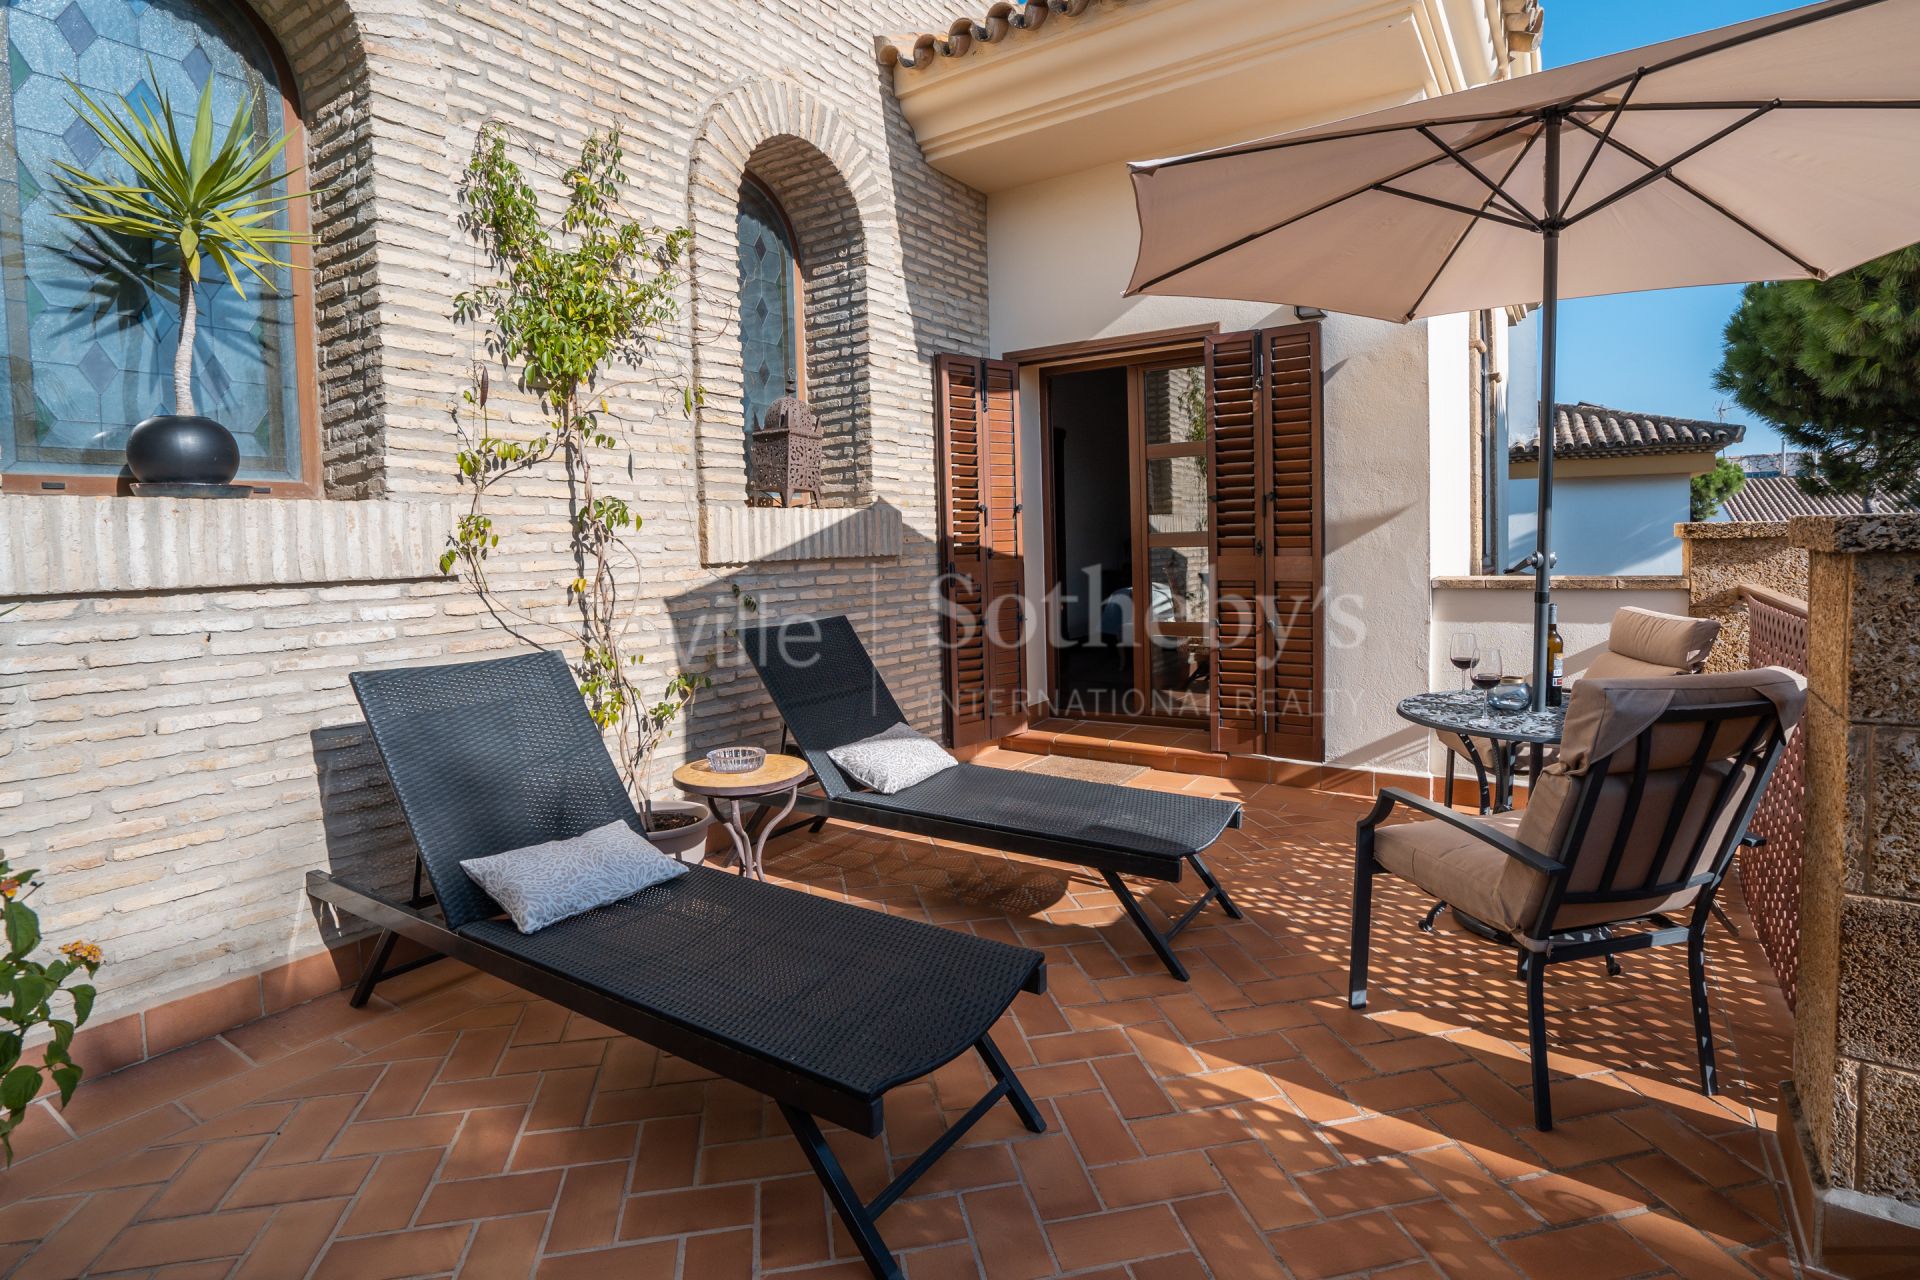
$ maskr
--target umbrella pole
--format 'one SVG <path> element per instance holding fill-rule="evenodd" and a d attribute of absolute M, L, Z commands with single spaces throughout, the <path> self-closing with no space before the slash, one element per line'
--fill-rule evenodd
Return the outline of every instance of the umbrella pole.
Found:
<path fill-rule="evenodd" d="M 1550 523 L 1553 491 L 1552 482 L 1555 435 L 1555 411 L 1561 215 L 1560 152 L 1561 119 L 1556 112 L 1546 116 L 1544 171 L 1543 271 L 1541 326 L 1540 424 L 1537 487 L 1532 682 L 1533 706 L 1537 710 L 1545 708 L 1550 678 L 1548 640 L 1552 561 Z"/>

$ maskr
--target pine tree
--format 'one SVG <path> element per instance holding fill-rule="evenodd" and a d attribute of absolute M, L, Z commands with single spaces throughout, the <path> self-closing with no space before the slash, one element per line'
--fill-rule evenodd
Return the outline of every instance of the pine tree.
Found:
<path fill-rule="evenodd" d="M 1857 498 L 1867 511 L 1881 494 L 1909 504 L 1920 503 L 1920 245 L 1886 255 L 1826 281 L 1793 281 L 1749 285 L 1725 330 L 1725 352 L 1714 383 L 1747 410 L 1775 426 L 1790 445 L 1816 453 L 1815 463 L 1797 478 L 1809 494 Z"/>
<path fill-rule="evenodd" d="M 1690 519 L 1695 522 L 1710 521 L 1716 517 L 1725 501 L 1744 488 L 1746 473 L 1739 464 L 1724 456 L 1716 459 L 1715 466 L 1707 472 L 1692 477 L 1690 483 Z"/>

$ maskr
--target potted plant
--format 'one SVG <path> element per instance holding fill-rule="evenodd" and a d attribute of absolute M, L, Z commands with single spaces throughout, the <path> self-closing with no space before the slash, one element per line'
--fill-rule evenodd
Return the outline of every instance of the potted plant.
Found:
<path fill-rule="evenodd" d="M 642 782 L 640 789 L 640 805 L 650 842 L 667 854 L 685 862 L 700 862 L 703 857 L 707 837 L 715 819 L 705 804 L 672 797 L 653 797 Z M 641 708 L 632 716 L 634 748 L 637 759 L 636 776 L 643 780 L 650 776 L 653 756 L 699 691 L 711 685 L 710 679 L 705 673 L 681 671 L 669 678 L 662 700 Z"/>
<path fill-rule="evenodd" d="M 710 680 L 703 670 L 675 671 L 656 699 L 641 689 L 641 657 L 627 646 L 633 619 L 621 591 L 644 574 L 633 541 L 643 522 L 619 493 L 603 487 L 596 460 L 619 443 L 619 423 L 594 386 L 612 366 L 643 366 L 664 326 L 675 317 L 688 231 L 655 229 L 626 217 L 618 200 L 625 181 L 619 133 L 592 135 L 560 180 L 566 203 L 550 221 L 509 148 L 505 127 L 491 122 L 481 128 L 461 185 L 462 227 L 482 245 L 499 276 L 456 297 L 455 319 L 485 326 L 488 349 L 536 399 L 543 421 L 530 439 L 496 434 L 486 364 L 477 365 L 455 416 L 462 439 L 456 458 L 461 480 L 471 488 L 470 507 L 451 533 L 439 566 L 445 574 L 459 570 L 507 630 L 531 645 L 559 642 L 579 653 L 572 665 L 591 716 L 614 739 L 615 755 L 655 845 L 684 860 L 699 860 L 713 819 L 704 806 L 649 794 L 650 765 L 673 725 Z M 487 574 L 488 557 L 501 542 L 488 505 L 495 487 L 551 465 L 565 482 L 573 573 L 557 611 L 530 612 L 523 592 L 494 593 Z"/>
<path fill-rule="evenodd" d="M 91 978 L 101 964 L 100 948 L 80 940 L 58 947 L 58 958 L 44 964 L 31 958 L 42 942 L 38 918 L 26 902 L 38 885 L 34 869 L 14 870 L 0 853 L 0 916 L 4 922 L 4 942 L 0 944 L 0 1025 L 0 1150 L 9 1164 L 13 1154 L 11 1136 L 50 1078 L 64 1109 L 84 1074 L 69 1054 L 75 1032 L 90 1017 L 96 992 L 90 983 L 67 984 L 79 972 Z M 25 1047 L 26 1038 L 44 1028 L 51 1033 L 44 1046 L 30 1054 Z M 57 997 L 65 997 L 64 1016 L 56 1006 Z"/>
<path fill-rule="evenodd" d="M 126 445 L 128 467 L 138 482 L 227 492 L 240 464 L 239 444 L 225 426 L 196 412 L 192 387 L 199 283 L 209 258 L 244 299 L 243 272 L 270 291 L 276 286 L 266 270 L 294 266 L 274 255 L 275 247 L 312 242 L 312 237 L 273 224 L 286 206 L 309 193 L 275 191 L 284 176 L 273 169 L 287 142 L 284 135 L 264 144 L 253 137 L 251 102 L 244 99 L 217 146 L 213 116 L 213 80 L 210 76 L 198 102 L 191 139 L 181 140 L 169 97 L 159 94 L 158 110 L 123 98 L 117 107 L 102 106 L 69 79 L 79 117 L 130 174 L 125 179 L 105 177 L 55 160 L 67 207 L 60 216 L 123 240 L 155 242 L 169 258 L 178 254 L 170 292 L 160 278 L 145 283 L 177 308 L 180 324 L 173 368 L 174 412 L 151 415 L 133 428 Z"/>

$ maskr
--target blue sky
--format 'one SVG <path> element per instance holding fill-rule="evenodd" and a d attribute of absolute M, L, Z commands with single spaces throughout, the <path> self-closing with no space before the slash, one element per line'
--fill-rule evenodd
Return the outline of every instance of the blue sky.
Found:
<path fill-rule="evenodd" d="M 1734 452 L 1764 452 L 1781 447 L 1775 432 L 1752 423 L 1747 415 L 1713 388 L 1711 378 L 1720 361 L 1722 330 L 1741 293 L 1738 286 L 1675 290 L 1572 301 L 1562 305 L 1558 401 L 1585 400 L 1627 410 L 1713 420 L 1717 405 L 1726 400 L 1729 421 L 1749 423 L 1746 439 Z M 1547 66 L 1555 66 L 1798 7 L 1796 0 L 1547 0 L 1543 46 Z"/>

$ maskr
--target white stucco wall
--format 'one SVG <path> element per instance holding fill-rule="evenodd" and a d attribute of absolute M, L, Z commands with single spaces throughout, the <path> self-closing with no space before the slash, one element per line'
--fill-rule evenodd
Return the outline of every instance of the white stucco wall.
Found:
<path fill-rule="evenodd" d="M 1295 322 L 1291 309 L 1252 303 L 1175 297 L 1122 297 L 1137 254 L 1138 231 L 1130 182 L 1124 165 L 1115 163 L 997 193 L 989 196 L 989 335 L 995 353 L 1060 343 L 1218 321 L 1224 331 Z"/>
<path fill-rule="evenodd" d="M 1430 624 L 1432 439 L 1429 434 L 1429 323 L 1399 326 L 1347 317 L 1328 318 L 1324 346 L 1324 529 L 1328 602 L 1326 641 L 1327 759 L 1348 766 L 1418 771 L 1425 763 L 1424 738 L 1394 713 L 1399 699 L 1426 686 Z"/>
<path fill-rule="evenodd" d="M 1398 698 L 1427 686 L 1431 575 L 1465 571 L 1468 552 L 1468 464 L 1465 322 L 1460 316 L 1406 326 L 1333 315 L 1323 323 L 1325 533 L 1327 556 L 1327 749 L 1329 761 L 1355 766 L 1424 770 L 1426 743 L 1392 712 Z M 1218 300 L 1121 296 L 1135 257 L 1137 228 L 1126 169 L 1114 164 L 993 194 L 988 204 L 990 344 L 994 353 L 1217 321 L 1223 331 L 1295 323 L 1292 309 Z M 1038 377 L 1030 373 L 1023 383 L 1023 501 L 1027 504 L 1029 587 L 1037 598 L 1044 588 Z M 1045 678 L 1044 636 L 1035 635 L 1029 661 L 1036 689 Z M 1445 567 L 1436 570 L 1435 545 L 1443 545 Z"/>
<path fill-rule="evenodd" d="M 1690 479 L 1682 473 L 1620 476 L 1556 476 L 1551 534 L 1557 558 L 1555 572 L 1572 575 L 1677 575 L 1683 571 L 1682 542 L 1674 535 L 1674 525 L 1689 518 Z M 1530 476 L 1510 481 L 1509 564 L 1533 551 L 1538 504 L 1536 480 Z"/>
<path fill-rule="evenodd" d="M 1429 529 L 1430 564 L 1432 576 L 1456 576 L 1470 572 L 1472 565 L 1473 462 L 1470 441 L 1471 392 L 1467 354 L 1470 334 L 1469 317 L 1463 314 L 1436 318 L 1428 322 L 1427 362 Z"/>

